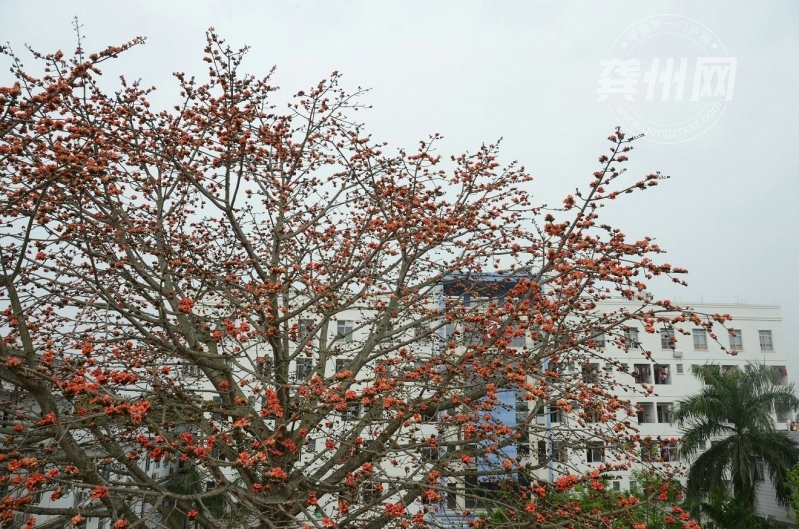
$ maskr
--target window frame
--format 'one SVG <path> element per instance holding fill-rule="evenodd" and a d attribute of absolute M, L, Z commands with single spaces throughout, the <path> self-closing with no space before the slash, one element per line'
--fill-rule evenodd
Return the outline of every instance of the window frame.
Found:
<path fill-rule="evenodd" d="M 604 332 L 593 337 L 592 340 L 596 345 L 598 349 L 605 349 L 606 345 L 606 337 Z"/>
<path fill-rule="evenodd" d="M 692 332 L 694 350 L 708 350 L 707 332 L 706 329 L 694 328 Z"/>
<path fill-rule="evenodd" d="M 667 462 L 671 463 L 680 462 L 680 454 L 678 446 L 663 442 L 661 445 L 659 450 L 660 456 L 660 460 L 663 462 Z"/>
<path fill-rule="evenodd" d="M 623 333 L 623 337 L 625 341 L 625 348 L 627 349 L 640 346 L 639 333 L 639 329 L 636 327 L 629 326 L 624 329 Z"/>
<path fill-rule="evenodd" d="M 346 406 L 341 412 L 341 417 L 343 421 L 352 422 L 360 420 L 361 413 L 362 407 L 361 403 L 357 401 L 348 402 Z"/>
<path fill-rule="evenodd" d="M 316 324 L 316 320 L 307 318 L 303 318 L 298 321 L 297 341 L 301 344 L 305 344 L 313 339 L 314 332 L 313 334 Z"/>
<path fill-rule="evenodd" d="M 336 320 L 336 336 L 335 341 L 342 341 L 345 343 L 350 343 L 353 341 L 354 327 L 354 320 Z"/>
<path fill-rule="evenodd" d="M 673 381 L 672 381 L 670 365 L 668 364 L 655 364 L 653 367 L 653 381 L 655 385 L 671 385 Z"/>
<path fill-rule="evenodd" d="M 773 335 L 772 330 L 759 330 L 758 333 L 759 337 L 760 351 L 769 352 L 774 352 L 773 339 Z M 764 340 L 765 337 L 768 340 Z"/>
<path fill-rule="evenodd" d="M 586 463 L 605 463 L 605 450 L 604 445 L 598 444 L 590 444 L 586 446 Z"/>
<path fill-rule="evenodd" d="M 309 374 L 313 371 L 313 358 L 295 358 L 295 380 L 300 381 L 305 380 Z"/>
<path fill-rule="evenodd" d="M 729 329 L 728 332 L 730 346 L 730 350 L 735 351 L 744 351 L 742 336 L 742 329 Z"/>
<path fill-rule="evenodd" d="M 674 329 L 663 328 L 660 330 L 661 348 L 663 350 L 674 350 L 676 347 L 676 341 L 671 340 L 676 337 Z"/>
<path fill-rule="evenodd" d="M 755 482 L 764 482 L 766 477 L 765 466 L 764 460 L 760 457 L 756 457 L 752 463 L 752 480 Z"/>

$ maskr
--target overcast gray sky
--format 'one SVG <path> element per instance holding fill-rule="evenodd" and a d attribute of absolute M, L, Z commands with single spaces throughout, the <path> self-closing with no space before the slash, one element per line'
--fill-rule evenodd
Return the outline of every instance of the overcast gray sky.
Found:
<path fill-rule="evenodd" d="M 177 93 L 172 71 L 203 72 L 204 31 L 212 25 L 234 48 L 247 43 L 252 49 L 243 69 L 254 74 L 266 74 L 273 64 L 278 67 L 274 80 L 285 92 L 277 100 L 313 85 L 334 70 L 344 73 L 344 87 L 372 87 L 364 101 L 374 107 L 360 116 L 376 139 L 409 148 L 436 131 L 444 136 L 441 153 L 458 153 L 504 137 L 503 160 L 519 160 L 537 178 L 531 189 L 542 202 L 557 203 L 596 170 L 596 156 L 607 149 L 606 135 L 627 115 L 664 130 L 697 122 L 702 134 L 683 132 L 678 139 L 637 142 L 628 170 L 641 175 L 657 170 L 672 177 L 663 185 L 622 204 L 605 218 L 631 235 L 652 235 L 669 253 L 668 262 L 689 269 L 688 289 L 661 284 L 654 294 L 684 301 L 741 302 L 782 305 L 788 346 L 799 343 L 798 227 L 794 219 L 799 187 L 799 150 L 795 130 L 799 120 L 799 30 L 799 2 L 423 2 L 136 1 L 6 1 L 0 4 L 0 37 L 23 55 L 25 43 L 41 51 L 75 48 L 71 19 L 78 15 L 89 51 L 146 35 L 147 45 L 133 50 L 106 70 L 157 86 L 156 104 L 170 105 Z M 703 57 L 712 57 L 722 69 L 705 69 L 712 85 L 714 72 L 726 81 L 723 89 L 691 99 L 696 67 Z M 624 71 L 601 61 L 621 60 L 638 85 L 624 84 Z M 799 381 L 799 361 L 792 360 L 791 378 Z M 0 71 L 0 85 L 11 81 L 7 73 Z M 679 72 L 687 73 L 681 88 Z"/>

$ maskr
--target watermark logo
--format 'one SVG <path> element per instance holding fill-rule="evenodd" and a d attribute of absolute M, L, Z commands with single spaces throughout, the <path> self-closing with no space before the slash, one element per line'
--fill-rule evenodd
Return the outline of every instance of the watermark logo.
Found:
<path fill-rule="evenodd" d="M 658 143 L 680 143 L 701 135 L 715 124 L 733 98 L 737 59 L 728 55 L 725 48 L 714 33 L 701 23 L 681 15 L 658 15 L 643 19 L 630 26 L 619 35 L 605 58 L 600 61 L 600 73 L 596 90 L 597 100 L 606 103 L 619 124 L 631 134 L 645 134 L 645 139 Z"/>

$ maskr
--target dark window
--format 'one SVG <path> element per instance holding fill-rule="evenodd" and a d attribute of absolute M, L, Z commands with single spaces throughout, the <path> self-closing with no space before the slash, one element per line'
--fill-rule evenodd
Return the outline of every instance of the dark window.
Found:
<path fill-rule="evenodd" d="M 602 445 L 594 444 L 588 446 L 586 452 L 586 461 L 590 463 L 600 463 L 604 462 L 604 448 Z"/>
<path fill-rule="evenodd" d="M 352 402 L 347 404 L 346 410 L 342 414 L 342 418 L 346 421 L 357 421 L 360 416 L 361 404 L 358 402 Z"/>
<path fill-rule="evenodd" d="M 299 381 L 304 380 L 310 375 L 312 368 L 312 358 L 298 358 L 296 361 L 296 379 Z"/>

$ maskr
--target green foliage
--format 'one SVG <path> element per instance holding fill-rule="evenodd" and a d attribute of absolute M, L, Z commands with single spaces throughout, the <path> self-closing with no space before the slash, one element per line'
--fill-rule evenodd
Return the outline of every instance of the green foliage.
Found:
<path fill-rule="evenodd" d="M 799 399 L 794 394 L 794 385 L 778 385 L 779 379 L 772 367 L 761 364 L 748 364 L 742 370 L 733 369 L 723 374 L 718 365 L 707 365 L 695 368 L 694 374 L 706 385 L 701 391 L 679 402 L 674 417 L 683 430 L 682 454 L 687 460 L 698 455 L 691 465 L 688 477 L 688 494 L 701 499 L 709 490 L 724 486 L 725 476 L 730 475 L 735 498 L 745 506 L 754 507 L 756 498 L 756 484 L 755 463 L 761 460 L 776 489 L 778 502 L 786 504 L 790 492 L 786 480 L 788 470 L 799 461 L 799 446 L 782 431 L 776 431 L 773 416 L 774 411 L 799 410 Z M 705 446 L 714 440 L 710 447 L 699 455 L 700 447 Z"/>
<path fill-rule="evenodd" d="M 788 506 L 793 512 L 793 517 L 795 520 L 799 520 L 799 462 L 788 471 L 786 478 L 791 491 L 788 500 Z"/>
<path fill-rule="evenodd" d="M 727 489 L 722 486 L 712 488 L 703 499 L 688 499 L 687 504 L 697 518 L 701 518 L 703 529 L 769 529 L 777 526 L 758 516 L 754 508 L 743 504 L 734 497 L 730 497 Z"/>
<path fill-rule="evenodd" d="M 635 471 L 633 478 L 637 484 L 634 489 L 627 492 L 619 492 L 607 489 L 608 482 L 605 478 L 592 479 L 588 477 L 570 490 L 560 492 L 550 491 L 546 494 L 529 500 L 517 494 L 508 494 L 482 517 L 477 525 L 484 528 L 498 529 L 506 527 L 554 527 L 565 526 L 583 529 L 595 528 L 610 529 L 627 529 L 643 525 L 648 529 L 684 529 L 684 522 L 680 515 L 684 512 L 679 506 L 683 495 L 683 487 L 675 480 L 664 480 L 661 476 Z M 525 509 L 531 503 L 535 504 L 535 509 Z"/>

